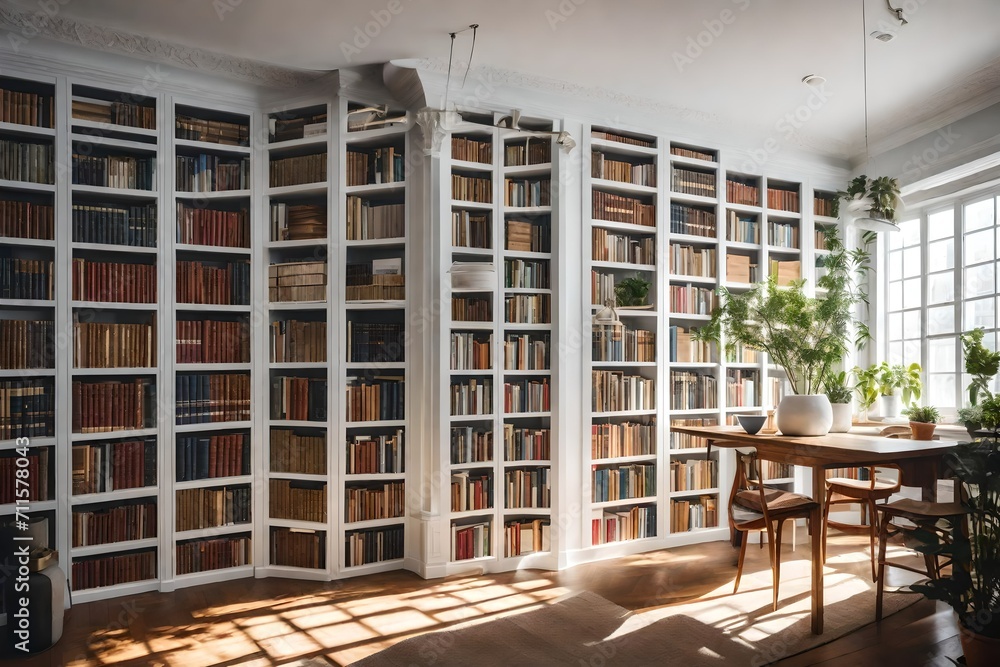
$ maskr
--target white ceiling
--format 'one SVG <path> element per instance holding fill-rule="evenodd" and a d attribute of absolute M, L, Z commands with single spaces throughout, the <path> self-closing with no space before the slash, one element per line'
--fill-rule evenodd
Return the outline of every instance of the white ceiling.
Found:
<path fill-rule="evenodd" d="M 864 152 L 863 41 L 866 34 L 879 27 L 896 31 L 896 38 L 886 44 L 867 37 L 870 140 L 873 148 L 884 149 L 911 137 L 904 130 L 918 127 L 921 133 L 1000 99 L 1000 3 L 993 0 L 890 0 L 905 7 L 909 24 L 900 28 L 882 0 L 456 0 L 74 0 L 60 7 L 60 16 L 185 45 L 292 68 L 323 70 L 409 58 L 448 59 L 449 34 L 475 22 L 480 25 L 473 64 L 523 72 L 580 86 L 599 87 L 683 109 L 709 124 L 753 128 L 758 137 L 771 135 L 834 157 L 855 157 Z M 827 78 L 825 102 L 800 81 L 806 74 L 819 74 Z M 472 32 L 463 32 L 456 39 L 456 58 L 467 59 Z M 0 0 L 9 6 L 37 11 L 37 0 Z M 698 39 L 705 45 L 690 61 L 676 61 Z M 374 34 L 369 43 L 354 38 L 367 27 Z M 791 123 L 786 119 L 797 111 L 804 122 Z M 862 31 L 862 1 L 867 11 L 867 27 Z M 387 25 L 373 28 L 379 15 Z"/>

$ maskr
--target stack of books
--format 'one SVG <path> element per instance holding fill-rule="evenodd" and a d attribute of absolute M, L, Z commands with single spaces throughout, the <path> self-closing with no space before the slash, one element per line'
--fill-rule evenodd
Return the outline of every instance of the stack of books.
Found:
<path fill-rule="evenodd" d="M 327 263 L 323 261 L 311 261 L 309 262 L 294 262 L 279 264 L 270 264 L 269 269 L 269 298 L 271 302 L 285 302 L 322 301 L 326 300 L 327 270 Z"/>

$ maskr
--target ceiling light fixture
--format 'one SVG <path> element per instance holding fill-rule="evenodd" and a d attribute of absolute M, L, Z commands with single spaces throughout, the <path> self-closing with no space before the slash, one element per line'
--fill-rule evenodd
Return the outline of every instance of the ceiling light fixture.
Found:
<path fill-rule="evenodd" d="M 823 85 L 826 81 L 825 77 L 818 75 L 813 74 L 809 74 L 802 78 L 802 82 L 810 86 L 815 87 L 819 87 Z"/>

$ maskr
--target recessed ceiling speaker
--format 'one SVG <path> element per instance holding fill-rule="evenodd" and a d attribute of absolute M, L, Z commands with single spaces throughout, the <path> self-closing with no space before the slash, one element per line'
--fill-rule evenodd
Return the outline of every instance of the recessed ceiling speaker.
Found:
<path fill-rule="evenodd" d="M 891 41 L 895 36 L 891 33 L 877 30 L 870 33 L 870 36 L 880 41 L 887 42 Z"/>

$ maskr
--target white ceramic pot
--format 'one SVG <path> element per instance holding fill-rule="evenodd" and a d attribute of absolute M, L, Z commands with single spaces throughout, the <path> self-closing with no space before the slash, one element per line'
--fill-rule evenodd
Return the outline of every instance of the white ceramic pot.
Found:
<path fill-rule="evenodd" d="M 880 402 L 880 414 L 883 420 L 892 420 L 899 419 L 901 408 L 901 401 L 898 395 L 882 395 L 879 400 Z"/>
<path fill-rule="evenodd" d="M 833 420 L 833 412 L 828 398 L 825 394 L 813 395 L 801 395 L 789 394 L 782 399 L 777 410 L 777 428 L 783 435 L 796 436 L 817 436 L 826 435 L 830 430 Z"/>
<path fill-rule="evenodd" d="M 852 425 L 852 404 L 835 403 L 837 404 L 831 404 L 832 414 L 832 424 L 829 432 L 840 433 L 848 432 Z"/>

